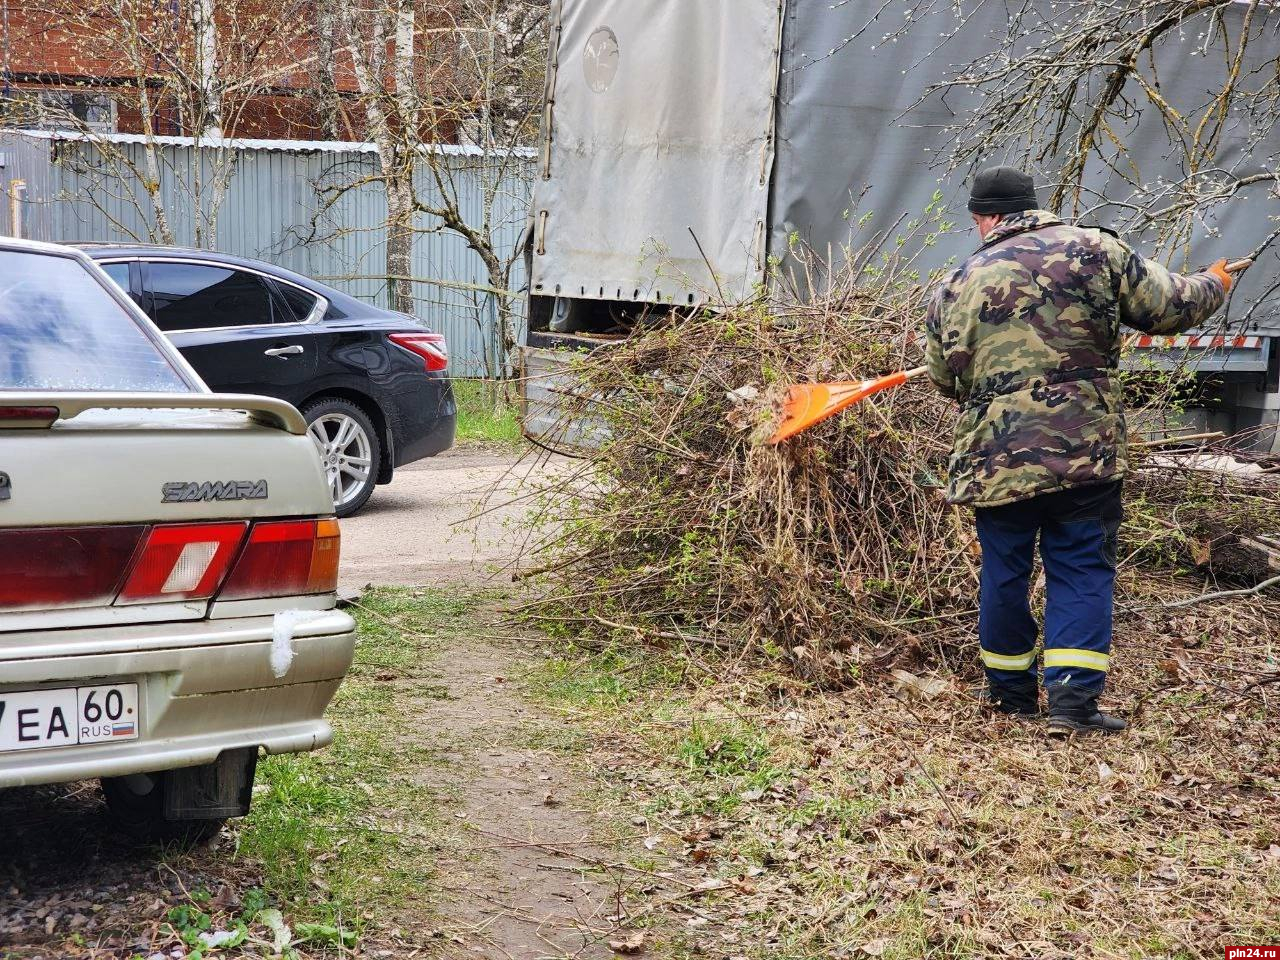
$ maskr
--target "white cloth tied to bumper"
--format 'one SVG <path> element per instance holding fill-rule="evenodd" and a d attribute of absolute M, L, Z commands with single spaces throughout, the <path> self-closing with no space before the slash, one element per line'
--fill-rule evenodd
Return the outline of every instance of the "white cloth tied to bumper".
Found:
<path fill-rule="evenodd" d="M 270 654 L 270 665 L 274 676 L 279 679 L 286 675 L 294 658 L 294 650 L 293 643 L 296 630 L 301 626 L 325 617 L 329 611 L 294 609 L 277 612 L 273 619 L 273 633 Z"/>

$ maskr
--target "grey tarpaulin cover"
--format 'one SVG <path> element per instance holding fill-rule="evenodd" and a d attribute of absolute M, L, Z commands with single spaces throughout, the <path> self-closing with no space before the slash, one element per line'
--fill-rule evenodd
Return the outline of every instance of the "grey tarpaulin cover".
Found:
<path fill-rule="evenodd" d="M 535 246 L 532 292 L 598 299 L 688 300 L 715 288 L 689 232 L 696 233 L 727 297 L 744 295 L 763 278 L 766 252 L 785 265 L 794 238 L 833 254 L 924 210 L 939 189 L 959 224 L 921 264 L 930 269 L 967 254 L 977 244 L 964 209 L 964 175 L 946 179 L 939 165 L 946 147 L 942 128 L 969 105 L 957 94 L 932 98 L 908 112 L 928 87 L 989 50 L 1006 29 L 1008 4 L 991 0 L 939 2 L 905 30 L 902 12 L 920 5 L 879 0 L 651 0 L 561 0 L 559 49 L 553 52 L 547 178 L 534 184 Z M 1249 252 L 1278 225 L 1275 188 L 1255 187 L 1256 201 L 1223 205 L 1219 238 L 1197 229 L 1189 258 L 1191 265 Z M 1222 59 L 1191 55 L 1202 37 L 1174 31 L 1160 45 L 1162 93 L 1174 106 L 1201 107 L 1222 81 Z M 1143 121 L 1120 131 L 1146 179 L 1178 173 L 1162 124 Z M 1228 126 L 1217 160 L 1238 175 L 1275 168 L 1280 159 L 1276 136 L 1250 152 L 1242 151 L 1248 118 L 1236 116 Z M 1247 304 L 1277 284 L 1275 252 L 1242 282 L 1235 301 Z M 1267 32 L 1250 55 L 1259 63 L 1272 58 L 1280 9 L 1260 12 Z M 1097 174 L 1088 187 L 1111 200 L 1126 200 L 1130 187 Z M 1253 316 L 1263 332 L 1280 332 L 1280 298 Z M 1089 222 L 1112 226 L 1114 210 L 1094 211 Z M 1243 4 L 1219 12 L 1238 30 Z M 1149 237 L 1127 235 L 1140 246 Z"/>
<path fill-rule="evenodd" d="M 779 43 L 780 0 L 563 0 L 559 14 L 560 38 L 553 55 L 548 179 L 535 182 L 534 244 L 533 292 L 605 299 L 687 301 L 716 287 L 693 236 L 700 242 L 727 297 L 745 296 L 762 273 L 771 160 L 771 129 Z"/>
<path fill-rule="evenodd" d="M 903 12 L 923 9 L 923 4 L 857 0 L 841 5 L 793 0 L 787 4 L 779 93 L 777 157 L 773 179 L 769 252 L 785 259 L 792 233 L 822 253 L 851 243 L 856 246 L 905 217 L 920 217 L 937 189 L 957 216 L 960 231 L 942 240 L 921 265 L 940 268 L 951 257 L 964 257 L 978 244 L 964 207 L 968 189 L 961 174 L 946 180 L 938 165 L 947 146 L 943 128 L 973 104 L 953 89 L 945 99 L 934 95 L 910 110 L 931 84 L 953 76 L 957 68 L 996 48 L 992 38 L 1006 34 L 1009 3 L 984 0 L 939 3 L 904 30 Z M 1208 238 L 1204 229 L 1195 231 L 1188 264 L 1201 266 L 1223 256 L 1245 255 L 1279 226 L 1280 205 L 1274 182 L 1250 187 L 1251 194 L 1222 207 L 1221 236 Z M 1177 109 L 1201 108 L 1226 80 L 1224 58 L 1203 56 L 1200 31 L 1171 31 L 1158 46 L 1162 96 Z M 1152 116 L 1118 130 L 1146 182 L 1179 175 L 1163 125 Z M 1216 160 L 1239 177 L 1280 165 L 1280 131 L 1274 131 L 1263 149 L 1242 153 L 1248 119 L 1239 115 L 1228 124 Z M 1276 249 L 1245 278 L 1234 297 L 1233 315 L 1276 285 L 1279 262 Z M 1263 23 L 1244 68 L 1274 61 L 1280 10 L 1257 11 L 1254 23 Z M 1094 196 L 1120 202 L 1129 199 L 1130 185 L 1099 175 L 1096 161 L 1086 182 Z M 1250 329 L 1280 333 L 1280 298 L 1272 289 L 1268 309 L 1255 311 Z M 1245 5 L 1235 5 L 1220 12 L 1233 36 L 1238 36 Z M 1090 225 L 1113 226 L 1121 210 L 1103 208 L 1089 215 Z M 1061 18 L 1072 4 L 1044 3 Z M 1151 237 L 1125 233 L 1139 247 Z M 866 213 L 874 214 L 859 231 L 858 220 Z"/>

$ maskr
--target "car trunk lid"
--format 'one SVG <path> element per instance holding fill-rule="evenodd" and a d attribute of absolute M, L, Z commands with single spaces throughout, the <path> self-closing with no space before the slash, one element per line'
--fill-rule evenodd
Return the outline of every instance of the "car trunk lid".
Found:
<path fill-rule="evenodd" d="M 207 394 L 141 395 L 50 393 L 0 395 L 0 582 L 0 631 L 30 627 L 33 611 L 57 611 L 78 623 L 195 619 L 205 615 L 211 593 L 247 541 L 250 525 L 260 519 L 292 520 L 333 514 L 314 446 L 296 409 L 277 400 Z M 164 569 L 142 569 L 157 561 Z"/>

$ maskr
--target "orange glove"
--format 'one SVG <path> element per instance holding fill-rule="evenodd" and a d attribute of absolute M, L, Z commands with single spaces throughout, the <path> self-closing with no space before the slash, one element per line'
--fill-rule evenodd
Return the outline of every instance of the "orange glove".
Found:
<path fill-rule="evenodd" d="M 1225 294 L 1230 292 L 1234 283 L 1234 275 L 1227 270 L 1227 260 L 1224 258 L 1215 262 L 1208 268 L 1207 272 L 1219 278 L 1223 284 Z"/>

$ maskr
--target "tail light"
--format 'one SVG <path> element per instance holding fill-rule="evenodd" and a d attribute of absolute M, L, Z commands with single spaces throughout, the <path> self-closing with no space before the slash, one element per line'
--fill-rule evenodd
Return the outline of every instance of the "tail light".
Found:
<path fill-rule="evenodd" d="M 0 610 L 43 608 L 58 606 L 84 606 L 109 604 L 115 596 L 146 529 L 144 525 L 0 530 Z"/>
<path fill-rule="evenodd" d="M 331 592 L 336 589 L 340 543 L 339 524 L 335 519 L 267 522 L 255 524 L 243 550 L 219 595 L 219 599 L 233 600 Z"/>
<path fill-rule="evenodd" d="M 204 599 L 212 596 L 225 577 L 236 550 L 243 539 L 247 524 L 243 522 L 157 526 L 152 528 L 141 555 L 134 565 L 117 603 L 135 603 L 185 599 Z"/>
<path fill-rule="evenodd" d="M 448 366 L 448 353 L 446 339 L 441 333 L 397 333 L 388 335 L 389 340 L 404 349 L 422 358 L 427 372 L 443 372 Z"/>
<path fill-rule="evenodd" d="M 21 529 L 0 529 L 0 611 L 165 602 L 178 600 L 272 598 L 335 591 L 341 540 L 336 519 L 255 522 L 234 521 L 205 523 Z"/>
<path fill-rule="evenodd" d="M 60 413 L 59 408 L 50 406 L 0 406 L 0 428 L 46 428 L 52 425 L 58 418 Z"/>

